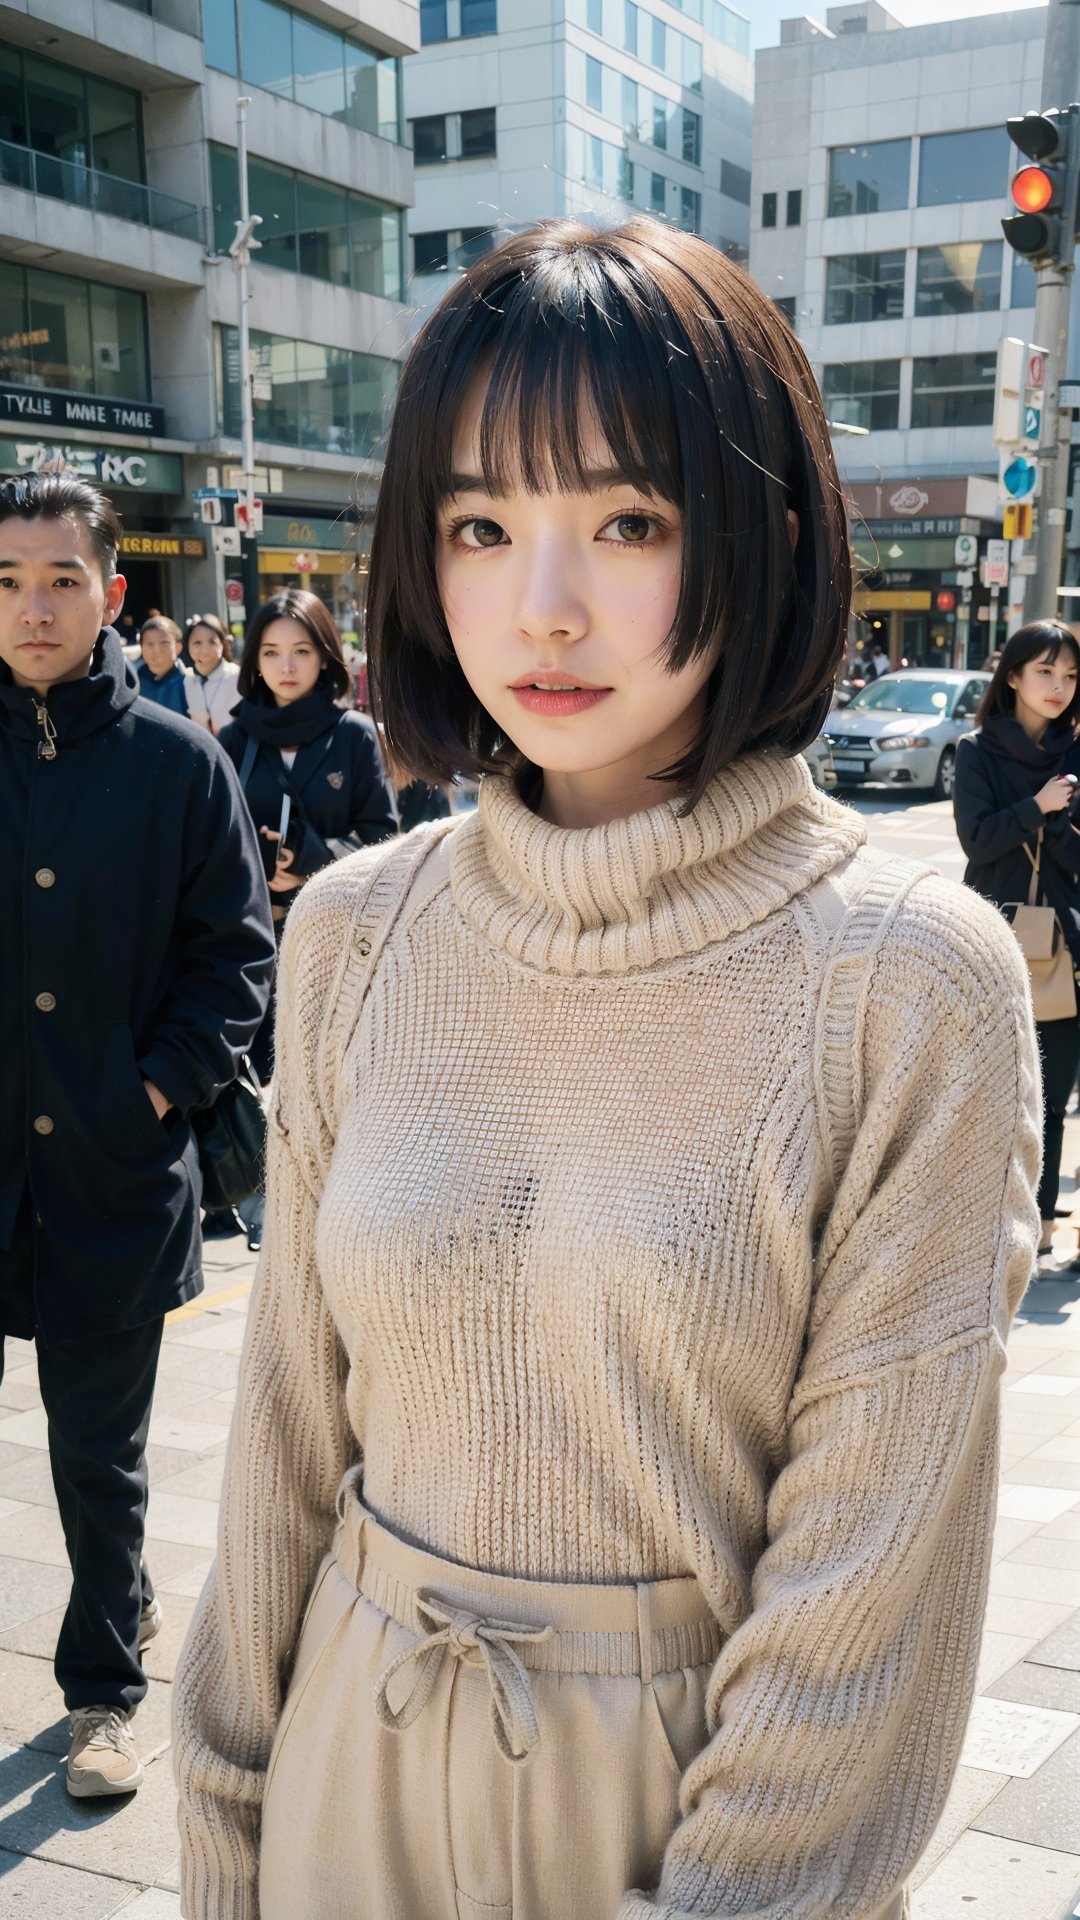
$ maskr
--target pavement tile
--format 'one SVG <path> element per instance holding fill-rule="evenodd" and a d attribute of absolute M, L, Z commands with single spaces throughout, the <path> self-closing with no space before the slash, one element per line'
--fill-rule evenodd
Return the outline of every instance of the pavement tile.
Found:
<path fill-rule="evenodd" d="M 1049 1371 L 1068 1372 L 1070 1368 L 1055 1365 L 1062 1350 L 1055 1345 L 1041 1343 L 1039 1333 L 1016 1325 L 1009 1335 L 1007 1343 L 1008 1365 L 1005 1380 L 1007 1385 L 1017 1374 L 1031 1372 L 1042 1365 Z"/>
<path fill-rule="evenodd" d="M 245 1318 L 239 1313 L 234 1315 L 213 1317 L 209 1325 L 196 1323 L 193 1331 L 176 1334 L 176 1344 L 198 1350 L 206 1349 L 240 1353 L 245 1329 Z M 1080 1381 L 1069 1381 L 1069 1389 L 1080 1391 Z"/>
<path fill-rule="evenodd" d="M 1021 1561 L 1006 1559 L 993 1567 L 991 1579 L 991 1594 L 1012 1596 L 1024 1600 L 1037 1600 L 1073 1608 L 1080 1607 L 1080 1574 L 1067 1568 L 1046 1565 L 1032 1566 Z"/>
<path fill-rule="evenodd" d="M 191 1497 L 212 1500 L 216 1505 L 219 1499 L 223 1480 L 225 1457 L 220 1453 L 191 1465 L 186 1465 L 182 1470 L 158 1480 L 155 1484 L 157 1491 L 182 1494 Z M 1029 1535 L 1030 1529 L 1013 1543 L 1018 1547 Z M 1014 1550 L 1014 1545 L 1010 1544 L 1009 1551 Z M 184 1456 L 186 1462 L 191 1456 Z"/>
<path fill-rule="evenodd" d="M 961 1758 L 962 1763 L 973 1768 L 1018 1778 L 1028 1778 L 1080 1728 L 1080 1714 L 983 1696 L 974 1702 L 965 1737 Z"/>
<path fill-rule="evenodd" d="M 47 1419 L 43 1407 L 36 1406 L 22 1412 L 4 1414 L 0 1421 L 0 1440 L 25 1447 L 47 1449 L 48 1443 Z"/>
<path fill-rule="evenodd" d="M 1080 1612 L 1054 1631 L 1034 1649 L 1029 1657 L 1036 1664 L 1080 1670 Z"/>
<path fill-rule="evenodd" d="M 976 1685 L 979 1692 L 988 1688 L 1003 1674 L 1028 1657 L 1038 1640 L 1035 1636 L 1027 1636 L 984 1630 L 980 1648 Z"/>
<path fill-rule="evenodd" d="M 198 1600 L 213 1562 L 213 1556 L 199 1560 L 181 1577 L 172 1579 L 168 1582 L 167 1591 L 162 1593 L 163 1605 L 167 1595 L 175 1594 L 182 1597 Z M 1025 1649 L 1031 1643 L 1024 1642 Z"/>
<path fill-rule="evenodd" d="M 1080 1376 L 1080 1353 L 1064 1348 L 1058 1348 L 1046 1361 L 1038 1363 L 1040 1370 L 1050 1374 Z"/>
<path fill-rule="evenodd" d="M 217 1509 L 214 1503 L 206 1499 L 193 1498 L 158 1486 L 150 1491 L 147 1514 L 147 1534 L 149 1539 L 170 1542 L 213 1550 L 216 1544 L 217 1530 Z"/>
<path fill-rule="evenodd" d="M 1073 1434 L 1067 1429 L 1063 1432 L 1044 1442 L 1033 1451 L 1031 1458 L 1036 1461 L 1050 1461 L 1080 1464 L 1080 1433 Z"/>
<path fill-rule="evenodd" d="M 1015 1637 L 1028 1636 L 1032 1644 L 1050 1633 L 1068 1619 L 1072 1609 L 1069 1605 L 1060 1605 L 998 1593 L 991 1587 L 985 1615 L 985 1627 L 987 1631 Z M 994 1574 L 1006 1563 L 999 1561 L 993 1570 Z"/>
<path fill-rule="evenodd" d="M 208 1390 L 205 1384 L 196 1380 L 163 1376 L 158 1372 L 153 1400 L 153 1411 L 158 1414 L 183 1413 L 195 1403 L 206 1399 Z"/>
<path fill-rule="evenodd" d="M 183 1379 L 196 1381 L 205 1392 L 224 1389 L 235 1385 L 239 1370 L 239 1357 L 231 1353 L 196 1350 L 172 1342 L 162 1347 L 159 1360 L 158 1379 Z"/>
<path fill-rule="evenodd" d="M 5 1441 L 0 1441 L 0 1471 L 4 1470 L 11 1465 L 17 1465 L 21 1459 L 25 1458 L 26 1450 L 16 1445 L 11 1444 Z"/>
<path fill-rule="evenodd" d="M 58 1607 L 66 1607 L 70 1594 L 71 1580 L 69 1571 L 38 1562 L 14 1557 L 9 1554 L 0 1558 L 0 1631 Z"/>
<path fill-rule="evenodd" d="M 974 1819 L 1002 1789 L 1002 1776 L 998 1773 L 986 1772 L 961 1764 L 957 1771 L 938 1825 L 911 1878 L 911 1887 L 918 1887 L 929 1876 Z"/>
<path fill-rule="evenodd" d="M 24 1560 L 39 1561 L 55 1567 L 67 1569 L 69 1564 L 62 1526 L 57 1509 L 38 1505 L 25 1505 L 18 1514 L 0 1518 L 0 1556 L 15 1555 Z"/>
<path fill-rule="evenodd" d="M 993 1697 L 1070 1712 L 1080 1712 L 1080 1671 L 1022 1661 L 998 1678 L 988 1690 Z"/>
<path fill-rule="evenodd" d="M 164 1613 L 163 1624 L 158 1634 L 143 1651 L 143 1666 L 148 1678 L 170 1681 L 194 1605 L 194 1600 L 158 1586 L 156 1591 Z M 65 1610 L 61 1607 L 32 1617 L 0 1632 L 0 1648 L 24 1655 L 32 1655 L 51 1664 Z"/>
<path fill-rule="evenodd" d="M 47 1454 L 25 1448 L 12 1449 L 19 1457 L 18 1464 L 0 1466 L 0 1496 L 29 1504 L 56 1507 L 50 1462 Z"/>
<path fill-rule="evenodd" d="M 225 1445 L 227 1429 L 218 1424 L 204 1421 L 197 1423 L 180 1414 L 152 1413 L 149 1431 L 151 1440 L 155 1443 L 192 1454 L 206 1453 Z"/>
<path fill-rule="evenodd" d="M 1056 1539 L 1080 1540 L 1080 1505 L 1071 1509 L 1040 1528 L 1041 1537 Z"/>
<path fill-rule="evenodd" d="M 1076 1496 L 1080 1498 L 1080 1464 L 1060 1461 L 1053 1461 L 1028 1455 L 1020 1462 L 1003 1469 L 1002 1484 L 1014 1484 L 1018 1481 L 1029 1483 L 1033 1482 L 1048 1488 L 1073 1489 Z"/>
<path fill-rule="evenodd" d="M 1004 1557 L 1011 1563 L 1048 1568 L 1061 1568 L 1080 1573 L 1080 1539 L 1060 1539 L 1051 1537 L 1043 1530 L 1024 1539 Z"/>
<path fill-rule="evenodd" d="M 992 1553 L 995 1560 L 1002 1558 L 1017 1551 L 1023 1543 L 1039 1532 L 1039 1521 L 998 1517 L 994 1531 Z"/>
<path fill-rule="evenodd" d="M 1000 1488 L 997 1509 L 998 1514 L 1005 1517 L 1032 1519 L 1042 1524 L 1052 1521 L 1077 1504 L 1078 1496 L 1074 1490 L 1049 1487 L 1037 1484 L 1008 1483 Z"/>
<path fill-rule="evenodd" d="M 159 1888 L 151 1888 L 143 1891 L 128 1905 L 123 1908 L 121 1920 L 180 1920 L 180 1906 L 179 1895 Z"/>
<path fill-rule="evenodd" d="M 0 1387 L 0 1409 L 24 1410 L 37 1405 L 39 1398 L 39 1391 L 36 1378 L 36 1369 L 20 1369 L 18 1375 L 6 1375 Z"/>
<path fill-rule="evenodd" d="M 223 1404 L 217 1396 L 208 1396 L 204 1393 L 202 1397 L 186 1406 L 179 1415 L 186 1423 L 195 1426 L 204 1424 L 218 1426 L 220 1439 L 224 1437 L 231 1421 L 231 1407 Z"/>
<path fill-rule="evenodd" d="M 1031 1778 L 1013 1778 L 972 1824 L 976 1830 L 1044 1847 L 1057 1846 L 1080 1856 L 1080 1735 L 1075 1734 L 1048 1757 Z"/>
<path fill-rule="evenodd" d="M 151 1442 L 147 1448 L 147 1462 L 151 1487 L 193 1464 L 191 1450 L 161 1445 Z"/>
<path fill-rule="evenodd" d="M 0 1649 L 0 1740 L 9 1745 L 31 1747 L 60 1755 L 66 1753 L 70 1731 L 67 1712 L 52 1672 L 50 1645 L 48 1659 L 6 1648 Z M 153 1681 L 134 1719 L 135 1738 L 140 1754 L 147 1755 L 169 1741 L 169 1688 L 161 1681 Z"/>
<path fill-rule="evenodd" d="M 1080 1886 L 1080 1855 L 1020 1844 L 974 1830 L 964 1833 L 937 1868 L 914 1893 L 912 1900 L 912 1920 L 1070 1920 Z"/>
<path fill-rule="evenodd" d="M 118 1800 L 74 1801 L 67 1795 L 59 1756 L 34 1749 L 0 1750 L 0 1847 L 83 1869 L 87 1877 L 121 1877 L 140 1889 L 151 1883 L 178 1890 L 179 1848 L 175 1814 L 176 1796 L 168 1754 L 148 1765 L 144 1783 L 134 1795 Z M 136 1721 L 136 1744 L 143 1746 Z"/>
<path fill-rule="evenodd" d="M 28 1857 L 0 1848 L 0 1920 L 110 1920 L 120 1912 L 130 1914 L 131 1883 L 100 1874 L 89 1874 L 45 1860 Z M 179 1915 L 178 1898 L 174 1912 Z"/>

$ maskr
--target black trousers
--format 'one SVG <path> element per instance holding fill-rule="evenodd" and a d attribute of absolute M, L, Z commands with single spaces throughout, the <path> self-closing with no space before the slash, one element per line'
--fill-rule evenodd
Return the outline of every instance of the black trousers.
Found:
<path fill-rule="evenodd" d="M 1038 1193 L 1040 1216 L 1045 1221 L 1053 1217 L 1058 1197 L 1064 1121 L 1069 1099 L 1080 1067 L 1080 1020 L 1075 1018 L 1035 1024 L 1042 1071 L 1044 1107 L 1043 1145 L 1043 1167 Z"/>
<path fill-rule="evenodd" d="M 39 1384 L 47 1416 L 52 1475 L 73 1576 L 72 1594 L 56 1648 L 54 1671 L 69 1710 L 100 1704 L 132 1711 L 148 1691 L 137 1645 L 140 1612 L 154 1595 L 143 1557 L 148 1485 L 146 1444 L 163 1324 L 160 1318 L 142 1327 L 47 1348 L 37 1341 Z M 0 1333 L 0 1381 L 3 1376 L 3 1337 Z"/>

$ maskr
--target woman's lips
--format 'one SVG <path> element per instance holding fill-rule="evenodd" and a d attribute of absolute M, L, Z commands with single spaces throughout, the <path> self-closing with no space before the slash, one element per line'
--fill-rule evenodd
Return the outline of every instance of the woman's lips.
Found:
<path fill-rule="evenodd" d="M 510 691 L 526 710 L 543 717 L 561 717 L 574 715 L 595 706 L 612 692 L 610 688 L 587 688 L 581 687 L 560 689 L 531 685 L 513 686 Z"/>

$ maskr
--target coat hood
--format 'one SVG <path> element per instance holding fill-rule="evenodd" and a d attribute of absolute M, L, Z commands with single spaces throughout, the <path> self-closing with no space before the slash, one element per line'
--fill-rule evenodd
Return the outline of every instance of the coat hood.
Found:
<path fill-rule="evenodd" d="M 57 749 L 93 734 L 119 718 L 139 696 L 139 686 L 135 670 L 127 660 L 115 629 L 105 628 L 96 643 L 88 674 L 77 680 L 65 682 L 51 688 L 42 700 L 29 689 L 15 685 L 10 667 L 0 661 L 0 727 L 18 740 L 35 745 L 42 740 L 42 729 L 37 717 L 37 706 L 44 703 L 54 729 Z"/>

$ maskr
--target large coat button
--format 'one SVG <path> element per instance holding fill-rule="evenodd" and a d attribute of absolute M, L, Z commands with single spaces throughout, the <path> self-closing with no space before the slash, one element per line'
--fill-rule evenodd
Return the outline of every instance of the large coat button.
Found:
<path fill-rule="evenodd" d="M 37 885 L 42 888 L 51 888 L 55 883 L 55 872 L 45 866 L 36 871 L 34 877 Z"/>
<path fill-rule="evenodd" d="M 42 1012 L 52 1012 L 56 1006 L 56 997 L 50 992 L 45 991 L 38 994 L 35 998 L 35 1007 Z"/>
<path fill-rule="evenodd" d="M 49 1115 L 38 1115 L 33 1122 L 33 1128 L 36 1133 L 43 1136 L 50 1135 L 54 1130 L 54 1121 Z"/>

